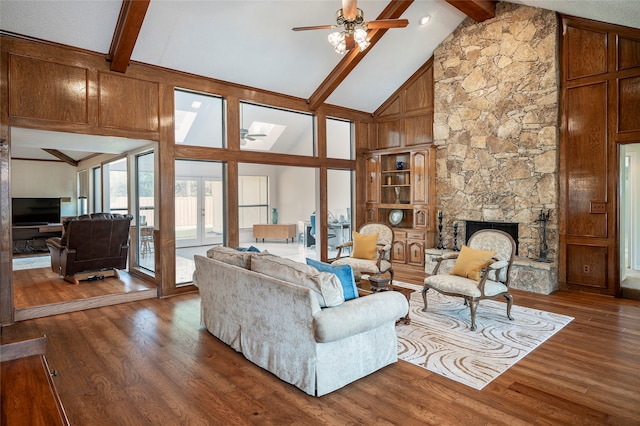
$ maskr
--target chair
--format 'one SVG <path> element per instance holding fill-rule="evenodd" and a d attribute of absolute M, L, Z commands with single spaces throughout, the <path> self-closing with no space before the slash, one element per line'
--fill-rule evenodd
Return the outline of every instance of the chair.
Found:
<path fill-rule="evenodd" d="M 315 220 L 316 216 L 314 212 L 310 217 L 310 221 L 311 227 L 310 234 L 317 242 L 316 233 L 316 224 Z M 328 243 L 329 247 L 334 247 L 335 245 L 335 238 L 338 238 L 337 237 L 336 233 L 331 230 L 329 227 L 328 232 Z M 331 243 L 330 239 L 334 239 L 334 243 L 332 246 Z"/>
<path fill-rule="evenodd" d="M 362 274 L 374 274 L 378 276 L 384 273 L 388 273 L 390 277 L 389 285 L 393 283 L 394 272 L 392 268 L 391 249 L 393 241 L 393 231 L 388 225 L 381 223 L 366 223 L 359 228 L 358 234 L 369 235 L 378 234 L 376 245 L 376 254 L 375 259 L 364 259 L 353 257 L 359 253 L 353 250 L 353 241 L 348 241 L 337 246 L 337 251 L 336 259 L 332 263 L 336 265 L 348 265 L 352 266 L 355 280 L 360 280 Z M 352 248 L 350 257 L 341 257 L 342 250 L 348 247 Z"/>
<path fill-rule="evenodd" d="M 77 285 L 79 280 L 94 278 L 101 279 L 107 276 L 119 277 L 116 269 L 122 269 L 126 268 L 129 246 L 129 232 L 132 215 L 126 215 L 106 213 L 96 213 L 64 219 L 62 237 L 48 238 L 47 243 L 51 256 L 51 269 L 68 281 Z"/>
<path fill-rule="evenodd" d="M 471 316 L 471 331 L 476 329 L 475 319 L 477 306 L 481 299 L 493 299 L 503 295 L 507 302 L 507 317 L 512 321 L 511 310 L 513 298 L 509 291 L 509 274 L 516 248 L 514 239 L 507 233 L 499 230 L 486 229 L 475 232 L 469 239 L 467 246 L 459 253 L 452 253 L 446 254 L 436 259 L 437 263 L 431 276 L 424 279 L 424 286 L 422 293 L 424 304 L 423 312 L 427 310 L 427 291 L 432 289 L 446 295 L 464 297 L 465 305 L 469 305 Z M 476 276 L 472 273 L 468 273 L 464 276 L 457 275 L 464 266 L 459 264 L 457 259 L 470 258 L 465 253 L 469 248 L 475 250 L 489 251 L 485 259 L 478 262 L 480 264 L 476 269 Z M 453 261 L 457 262 L 451 272 L 438 274 L 440 267 Z"/>

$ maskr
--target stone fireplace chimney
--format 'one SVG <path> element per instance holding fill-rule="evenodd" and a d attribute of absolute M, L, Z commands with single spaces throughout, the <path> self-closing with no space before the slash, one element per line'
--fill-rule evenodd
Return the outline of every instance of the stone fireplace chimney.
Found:
<path fill-rule="evenodd" d="M 550 210 L 550 220 L 547 225 L 548 258 L 556 260 L 558 247 L 557 220 L 558 193 L 557 176 L 559 85 L 559 70 L 557 50 L 559 25 L 554 12 L 499 1 L 496 6 L 496 18 L 478 24 L 468 18 L 434 51 L 434 143 L 438 146 L 436 179 L 437 209 L 445 212 L 443 222 L 443 239 L 447 247 L 453 246 L 452 223 L 463 221 L 517 223 L 519 255 L 535 259 L 539 256 L 541 225 L 537 220 L 541 211 Z M 465 235 L 458 235 L 458 242 L 467 240 Z"/>

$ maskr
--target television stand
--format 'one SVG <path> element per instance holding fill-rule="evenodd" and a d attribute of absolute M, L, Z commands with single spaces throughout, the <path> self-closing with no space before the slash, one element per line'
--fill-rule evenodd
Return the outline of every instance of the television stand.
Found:
<path fill-rule="evenodd" d="M 53 237 L 60 237 L 62 234 L 62 223 L 38 225 L 20 225 L 12 226 L 13 254 L 24 254 L 48 252 L 46 243 L 46 239 Z"/>

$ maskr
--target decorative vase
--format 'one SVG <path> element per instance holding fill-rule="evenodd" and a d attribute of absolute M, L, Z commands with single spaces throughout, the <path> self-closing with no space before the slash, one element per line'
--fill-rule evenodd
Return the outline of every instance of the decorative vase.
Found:
<path fill-rule="evenodd" d="M 278 213 L 277 208 L 273 208 L 272 211 L 272 224 L 277 224 L 278 222 Z"/>

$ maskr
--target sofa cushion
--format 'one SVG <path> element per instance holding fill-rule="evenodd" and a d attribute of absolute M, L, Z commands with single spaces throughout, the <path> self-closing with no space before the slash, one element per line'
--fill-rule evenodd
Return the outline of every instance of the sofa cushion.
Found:
<path fill-rule="evenodd" d="M 222 246 L 217 246 L 212 248 L 207 251 L 207 257 L 229 264 L 247 269 L 250 269 L 252 253 L 250 252 L 241 252 L 231 248 Z"/>
<path fill-rule="evenodd" d="M 291 283 L 303 286 L 312 289 L 316 295 L 320 307 L 332 307 L 341 305 L 344 301 L 343 290 L 339 280 L 335 274 L 327 272 L 320 272 L 316 269 L 308 265 L 273 255 L 257 255 L 253 257 L 250 266 L 251 270 Z"/>
<path fill-rule="evenodd" d="M 313 259 L 307 258 L 306 263 L 321 272 L 327 272 L 334 273 L 339 279 L 343 289 L 344 299 L 346 300 L 350 300 L 358 297 L 358 293 L 354 277 L 353 268 L 349 265 L 334 265 L 326 263 Z"/>

